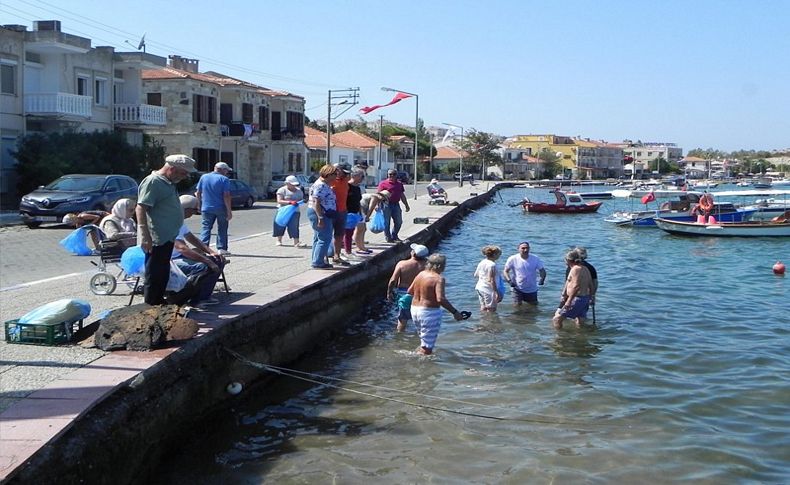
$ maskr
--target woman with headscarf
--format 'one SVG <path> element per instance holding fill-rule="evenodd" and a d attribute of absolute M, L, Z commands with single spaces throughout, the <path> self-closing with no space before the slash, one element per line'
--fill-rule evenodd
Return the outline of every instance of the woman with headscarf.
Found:
<path fill-rule="evenodd" d="M 107 240 L 121 241 L 122 245 L 128 247 L 134 246 L 136 242 L 136 224 L 132 217 L 134 214 L 136 203 L 132 199 L 124 198 L 118 200 L 114 205 L 110 214 L 102 219 L 99 226 L 104 235 Z"/>

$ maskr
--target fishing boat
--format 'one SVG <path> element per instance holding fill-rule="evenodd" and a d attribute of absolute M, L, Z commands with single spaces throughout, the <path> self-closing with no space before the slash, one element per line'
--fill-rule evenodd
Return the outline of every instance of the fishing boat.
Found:
<path fill-rule="evenodd" d="M 659 228 L 672 234 L 695 236 L 734 237 L 790 237 L 790 222 L 788 218 L 789 214 L 785 217 L 779 217 L 769 221 L 719 222 L 721 221 L 702 223 L 681 221 L 658 218 L 655 221 Z"/>
<path fill-rule="evenodd" d="M 564 214 L 589 213 L 596 212 L 604 202 L 586 202 L 580 194 L 572 192 L 565 192 L 557 189 L 552 191 L 556 198 L 556 203 L 537 202 L 533 202 L 526 198 L 521 204 L 524 212 Z"/>
<path fill-rule="evenodd" d="M 704 180 L 693 183 L 692 187 L 696 189 L 709 189 L 717 187 L 719 184 L 715 182 L 713 182 L 709 180 Z"/>
<path fill-rule="evenodd" d="M 752 190 L 723 191 L 712 193 L 716 200 L 733 200 L 741 210 L 755 210 L 749 218 L 752 220 L 768 220 L 783 214 L 785 211 L 790 210 L 790 190 L 772 189 L 756 189 Z"/>
<path fill-rule="evenodd" d="M 767 177 L 763 177 L 755 179 L 752 183 L 752 186 L 756 189 L 769 189 L 772 187 L 773 183 L 772 179 Z"/>

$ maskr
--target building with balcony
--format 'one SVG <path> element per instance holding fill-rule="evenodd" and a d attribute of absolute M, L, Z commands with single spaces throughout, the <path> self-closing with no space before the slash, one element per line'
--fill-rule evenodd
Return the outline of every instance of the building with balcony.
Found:
<path fill-rule="evenodd" d="M 145 132 L 161 142 L 169 153 L 188 153 L 197 161 L 199 171 L 211 171 L 215 162 L 222 161 L 233 167 L 235 177 L 248 183 L 260 193 L 265 194 L 273 173 L 308 173 L 307 154 L 304 142 L 304 98 L 293 94 L 269 89 L 216 72 L 199 73 L 199 61 L 175 55 L 169 57 L 169 65 L 163 68 L 143 70 L 143 91 L 149 104 L 167 107 L 166 125 L 145 127 Z"/>
<path fill-rule="evenodd" d="M 625 140 L 626 141 L 612 144 L 619 147 L 623 150 L 623 157 L 631 160 L 638 166 L 642 166 L 649 170 L 651 166 L 655 169 L 656 165 L 655 160 L 660 158 L 668 162 L 677 164 L 683 157 L 682 152 L 682 148 L 673 143 L 657 142 L 646 142 Z"/>
<path fill-rule="evenodd" d="M 62 132 L 68 130 L 85 131 L 120 130 L 131 144 L 141 145 L 143 137 L 142 126 L 162 124 L 165 119 L 165 108 L 143 104 L 141 85 L 141 70 L 146 67 L 160 67 L 166 65 L 166 58 L 139 52 L 117 52 L 111 47 L 91 47 L 91 39 L 62 32 L 60 22 L 56 20 L 33 21 L 33 28 L 29 31 L 26 26 L 6 25 L 0 27 L 0 67 L 2 71 L 2 88 L 0 92 L 0 130 L 2 173 L 2 192 L 4 204 L 16 197 L 15 188 L 16 161 L 10 152 L 15 146 L 19 137 L 32 133 Z"/>
<path fill-rule="evenodd" d="M 575 138 L 576 150 L 576 167 L 573 174 L 578 178 L 583 179 L 597 179 L 616 178 L 621 177 L 624 173 L 623 165 L 624 163 L 622 147 L 601 141 Z"/>
<path fill-rule="evenodd" d="M 531 134 L 529 135 L 518 135 L 508 139 L 509 146 L 513 148 L 529 149 L 532 156 L 537 156 L 541 151 L 546 150 L 558 155 L 560 158 L 559 162 L 564 172 L 569 175 L 576 171 L 576 145 L 573 137 L 549 134 L 542 135 L 538 134 Z"/>

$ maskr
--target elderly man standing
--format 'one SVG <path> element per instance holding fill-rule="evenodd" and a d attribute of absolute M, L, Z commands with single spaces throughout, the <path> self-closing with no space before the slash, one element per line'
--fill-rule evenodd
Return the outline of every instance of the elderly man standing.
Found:
<path fill-rule="evenodd" d="M 210 245 L 211 233 L 215 220 L 217 224 L 217 248 L 222 256 L 230 255 L 228 248 L 228 223 L 232 219 L 231 196 L 231 188 L 230 181 L 227 175 L 232 170 L 226 162 L 217 162 L 214 167 L 214 171 L 201 176 L 197 184 L 196 195 L 202 216 L 201 240 L 205 245 Z"/>
<path fill-rule="evenodd" d="M 138 223 L 138 239 L 143 250 L 146 254 L 145 269 L 144 300 L 148 305 L 161 305 L 166 303 L 164 297 L 169 277 L 169 266 L 175 240 L 183 223 L 183 211 L 176 188 L 176 184 L 187 177 L 189 173 L 195 172 L 195 160 L 185 155 L 179 154 L 166 157 L 164 166 L 143 179 L 139 187 L 137 205 L 135 211 Z"/>
<path fill-rule="evenodd" d="M 400 203 L 403 203 L 407 213 L 410 209 L 405 193 L 405 187 L 397 178 L 397 171 L 393 169 L 389 169 L 387 175 L 387 179 L 380 182 L 377 188 L 378 193 L 385 190 L 391 194 L 388 202 L 384 207 L 384 212 L 386 223 L 384 231 L 387 242 L 391 243 L 400 241 L 398 234 L 403 222 L 402 213 Z M 390 227 L 390 221 L 392 221 L 392 227 Z"/>
<path fill-rule="evenodd" d="M 538 285 L 543 285 L 546 278 L 546 273 L 542 261 L 536 256 L 530 253 L 530 246 L 529 242 L 525 241 L 519 244 L 518 249 L 519 253 L 509 257 L 505 264 L 503 274 L 504 278 L 511 286 L 513 290 L 514 302 L 515 306 L 520 306 L 525 301 L 529 304 L 534 306 L 538 304 Z M 541 279 L 536 283 L 538 273 Z"/>

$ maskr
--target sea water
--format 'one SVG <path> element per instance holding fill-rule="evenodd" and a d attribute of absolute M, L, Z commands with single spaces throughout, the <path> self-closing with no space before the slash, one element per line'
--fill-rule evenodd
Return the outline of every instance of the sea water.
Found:
<path fill-rule="evenodd" d="M 514 205 L 526 195 L 532 200 L 550 200 L 544 188 L 503 190 L 492 203 L 472 214 L 436 249 L 449 257 L 446 273 L 448 298 L 457 308 L 473 312 L 471 319 L 458 323 L 446 314 L 433 357 L 415 355 L 419 342 L 410 323 L 406 333 L 396 334 L 394 309 L 378 302 L 359 302 L 370 309 L 339 338 L 295 366 L 323 384 L 282 376 L 269 386 L 248 388 L 238 406 L 212 418 L 211 431 L 177 449 L 156 474 L 166 483 L 520 483 L 677 483 L 790 483 L 790 279 L 772 274 L 771 267 L 778 259 L 790 264 L 790 241 L 780 238 L 687 238 L 669 235 L 658 229 L 622 228 L 602 221 L 618 202 L 606 201 L 598 214 L 571 215 L 526 214 Z M 531 253 L 541 258 L 548 274 L 537 308 L 514 308 L 508 293 L 495 315 L 480 315 L 472 274 L 484 245 L 495 244 L 503 249 L 500 267 L 521 241 L 530 241 Z M 559 299 L 565 271 L 564 252 L 576 245 L 585 246 L 601 282 L 594 314 L 596 329 L 553 329 L 550 321 Z"/>

